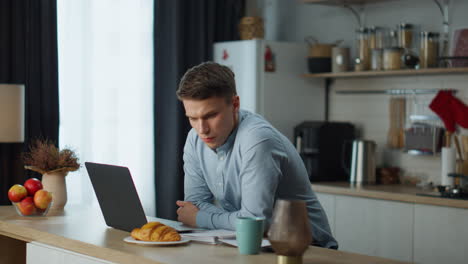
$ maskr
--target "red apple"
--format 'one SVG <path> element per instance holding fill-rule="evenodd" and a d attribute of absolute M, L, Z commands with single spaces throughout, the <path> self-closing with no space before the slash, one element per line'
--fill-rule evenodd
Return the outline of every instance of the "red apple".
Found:
<path fill-rule="evenodd" d="M 34 204 L 37 208 L 42 209 L 46 209 L 49 205 L 52 200 L 52 195 L 51 193 L 47 191 L 42 189 L 37 191 L 34 196 Z"/>
<path fill-rule="evenodd" d="M 41 181 L 36 178 L 31 178 L 25 181 L 24 186 L 25 187 L 28 193 L 28 196 L 34 196 L 35 193 L 43 188 Z"/>
<path fill-rule="evenodd" d="M 9 189 L 8 193 L 8 197 L 11 202 L 19 202 L 24 198 L 27 196 L 27 189 L 23 186 L 19 184 L 15 184 Z"/>
<path fill-rule="evenodd" d="M 23 215 L 27 216 L 32 214 L 35 212 L 35 208 L 34 204 L 33 197 L 27 196 L 29 197 L 24 198 L 21 202 L 17 204 L 18 208 Z"/>

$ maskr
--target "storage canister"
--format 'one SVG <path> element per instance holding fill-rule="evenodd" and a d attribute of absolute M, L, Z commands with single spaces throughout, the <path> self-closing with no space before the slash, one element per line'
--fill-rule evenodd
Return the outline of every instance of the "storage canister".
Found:
<path fill-rule="evenodd" d="M 429 32 L 421 32 L 421 40 L 420 47 L 419 62 L 420 68 L 424 68 L 437 67 L 437 63 L 439 43 L 439 33 Z"/>
<path fill-rule="evenodd" d="M 401 69 L 401 64 L 402 60 L 403 48 L 394 47 L 392 48 L 385 48 L 383 51 L 383 69 L 386 70 L 396 70 Z"/>
<path fill-rule="evenodd" d="M 387 45 L 387 35 L 388 33 L 387 28 L 374 26 L 369 28 L 369 48 L 372 49 L 382 49 L 386 47 Z"/>
<path fill-rule="evenodd" d="M 364 71 L 369 70 L 370 66 L 370 59 L 369 38 L 369 32 L 368 28 L 361 28 L 356 31 L 357 35 L 357 52 L 358 56 L 357 57 L 359 60 L 359 67 L 356 67 L 355 70 Z"/>
<path fill-rule="evenodd" d="M 332 72 L 344 72 L 348 71 L 349 63 L 349 59 L 350 55 L 349 48 L 345 47 L 333 47 L 332 50 Z"/>
<path fill-rule="evenodd" d="M 383 49 L 378 48 L 374 48 L 371 52 L 371 70 L 382 70 L 383 68 L 383 60 L 382 62 Z"/>
<path fill-rule="evenodd" d="M 398 46 L 402 48 L 409 49 L 412 47 L 413 39 L 413 30 L 414 26 L 411 24 L 402 23 L 398 25 Z"/>

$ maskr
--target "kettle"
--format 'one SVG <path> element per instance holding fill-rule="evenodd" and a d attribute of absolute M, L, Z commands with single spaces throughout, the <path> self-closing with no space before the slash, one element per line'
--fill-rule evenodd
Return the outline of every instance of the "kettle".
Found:
<path fill-rule="evenodd" d="M 358 139 L 345 143 L 346 144 L 352 143 L 351 162 L 351 168 L 345 165 L 345 169 L 346 169 L 350 175 L 350 183 L 355 184 L 374 184 L 376 181 L 376 145 L 375 141 Z"/>

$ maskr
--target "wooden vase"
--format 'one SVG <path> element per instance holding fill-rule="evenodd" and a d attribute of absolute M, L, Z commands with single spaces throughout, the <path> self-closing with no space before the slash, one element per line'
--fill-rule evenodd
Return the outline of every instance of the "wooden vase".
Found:
<path fill-rule="evenodd" d="M 53 199 L 52 205 L 49 211 L 48 215 L 63 215 L 64 208 L 67 202 L 67 197 L 66 182 L 65 177 L 68 173 L 68 171 L 56 171 L 54 172 L 50 172 L 42 174 L 42 179 L 43 189 L 48 191 L 52 193 Z"/>

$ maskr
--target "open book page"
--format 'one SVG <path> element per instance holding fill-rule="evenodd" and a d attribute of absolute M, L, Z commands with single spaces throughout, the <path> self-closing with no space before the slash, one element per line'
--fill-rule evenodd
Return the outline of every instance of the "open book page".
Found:
<path fill-rule="evenodd" d="M 237 241 L 234 237 L 234 239 L 219 239 L 220 244 L 221 243 L 224 243 L 233 246 L 238 247 Z M 271 244 L 268 239 L 263 239 L 261 245 L 261 247 L 266 247 L 271 246 Z"/>
<path fill-rule="evenodd" d="M 212 244 L 217 244 L 219 243 L 219 239 L 234 239 L 235 241 L 235 231 L 219 229 L 218 230 L 196 231 L 189 233 L 180 234 L 183 235 L 181 236 L 194 241 L 202 242 Z"/>

